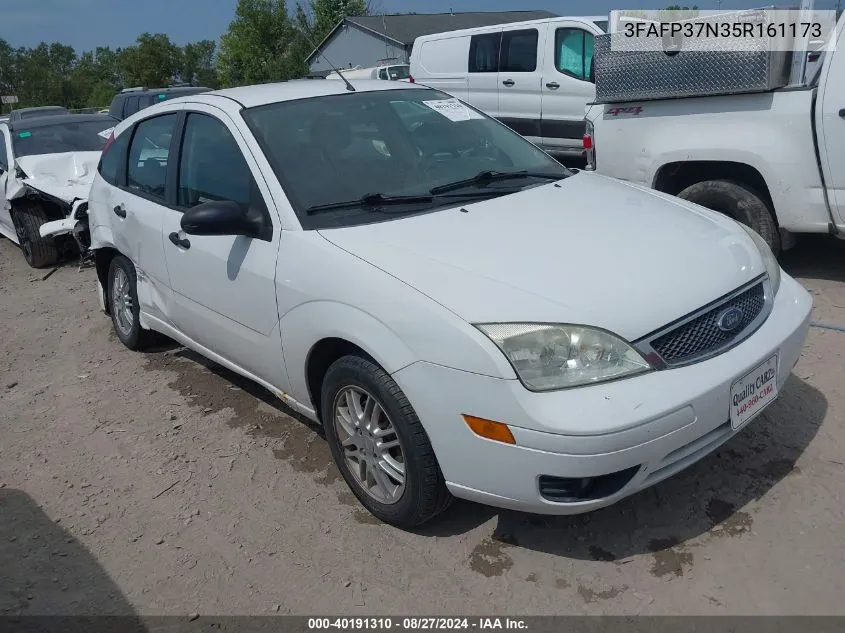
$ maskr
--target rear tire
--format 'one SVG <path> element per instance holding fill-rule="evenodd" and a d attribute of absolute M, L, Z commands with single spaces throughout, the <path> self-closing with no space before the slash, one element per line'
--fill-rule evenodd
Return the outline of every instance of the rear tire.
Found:
<path fill-rule="evenodd" d="M 697 183 L 679 192 L 678 197 L 719 212 L 753 229 L 766 241 L 775 256 L 779 255 L 781 248 L 781 241 L 779 229 L 772 211 L 760 194 L 742 183 L 725 180 L 711 180 Z"/>
<path fill-rule="evenodd" d="M 50 220 L 42 206 L 35 204 L 14 211 L 12 216 L 21 249 L 28 264 L 34 268 L 43 268 L 55 265 L 59 261 L 60 252 L 53 240 L 42 238 L 39 232 L 40 227 Z"/>
<path fill-rule="evenodd" d="M 391 376 L 371 360 L 357 356 L 346 356 L 333 363 L 328 370 L 322 385 L 322 413 L 323 425 L 334 460 L 348 486 L 366 509 L 383 522 L 402 528 L 413 528 L 430 520 L 447 508 L 452 500 L 427 435 L 411 404 Z M 365 405 L 369 398 L 380 409 L 377 416 L 368 415 L 366 406 L 360 407 L 363 418 L 377 420 L 375 438 L 366 443 L 367 429 L 363 423 L 346 424 L 338 421 L 353 411 L 346 397 L 351 394 L 359 395 L 358 404 Z M 365 468 L 367 474 L 376 471 L 369 485 L 368 476 L 361 477 L 360 462 L 379 454 L 386 463 L 384 472 L 378 466 Z M 391 488 L 398 483 L 396 478 L 384 480 L 394 495 L 386 495 L 376 480 L 388 473 L 397 473 L 396 464 L 403 476 L 401 487 Z M 391 455 L 385 455 L 373 441 L 397 445 Z M 345 432 L 344 427 L 356 426 L 360 441 L 351 441 L 354 434 Z M 352 447 L 352 443 L 361 445 L 361 450 Z"/>
<path fill-rule="evenodd" d="M 134 351 L 139 351 L 151 344 L 153 337 L 151 332 L 143 329 L 140 324 L 140 310 L 137 291 L 137 276 L 134 266 L 130 260 L 122 255 L 115 255 L 110 264 L 108 278 L 107 298 L 116 335 L 127 348 Z"/>

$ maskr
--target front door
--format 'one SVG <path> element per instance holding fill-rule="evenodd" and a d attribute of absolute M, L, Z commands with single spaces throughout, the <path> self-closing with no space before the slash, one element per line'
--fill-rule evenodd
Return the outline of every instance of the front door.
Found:
<path fill-rule="evenodd" d="M 845 224 L 845 49 L 845 28 L 839 27 L 837 49 L 826 52 L 830 57 L 827 70 L 824 71 L 822 91 L 818 101 L 817 124 L 822 133 L 820 137 L 820 152 L 825 170 L 829 199 L 840 226 Z"/>
<path fill-rule="evenodd" d="M 174 206 L 165 210 L 162 240 L 172 293 L 168 313 L 175 327 L 192 340 L 255 376 L 275 386 L 285 385 L 275 287 L 275 274 L 280 235 L 280 224 L 276 214 L 268 209 L 269 191 L 245 142 L 227 115 L 211 106 L 195 106 L 197 111 L 188 112 L 184 123 Z M 248 212 L 262 214 L 270 230 L 263 239 L 241 236 L 198 236 L 185 234 L 180 225 L 183 212 L 203 203 L 222 200 L 237 202 Z"/>
<path fill-rule="evenodd" d="M 585 128 L 585 105 L 595 99 L 595 87 L 591 80 L 595 35 L 578 23 L 559 22 L 554 24 L 547 38 L 546 47 L 546 62 L 541 85 L 543 120 L 542 126 L 543 146 L 548 149 L 581 150 Z"/>
<path fill-rule="evenodd" d="M 497 118 L 512 129 L 535 143 L 542 143 L 540 127 L 542 112 L 541 86 L 544 45 L 547 25 L 542 23 L 536 28 L 512 30 L 505 30 L 502 35 L 499 74 L 499 114 Z"/>

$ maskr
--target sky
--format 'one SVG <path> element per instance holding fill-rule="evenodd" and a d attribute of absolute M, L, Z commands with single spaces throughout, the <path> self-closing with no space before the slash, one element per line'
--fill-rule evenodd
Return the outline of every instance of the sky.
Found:
<path fill-rule="evenodd" d="M 0 0 L 0 37 L 15 47 L 36 45 L 42 41 L 52 42 L 57 41 L 73 46 L 78 52 L 99 46 L 122 47 L 132 44 L 140 33 L 147 31 L 153 33 L 165 32 L 178 45 L 204 39 L 218 39 L 233 18 L 236 0 Z M 677 2 L 669 0 L 529 0 L 377 0 L 383 13 L 414 11 L 420 13 L 455 11 L 477 11 L 546 9 L 561 15 L 603 15 L 614 9 L 658 9 Z M 798 0 L 722 0 L 722 9 L 798 5 Z M 691 0 L 677 4 L 697 4 L 702 10 L 717 9 L 717 0 Z M 816 9 L 836 8 L 837 0 L 816 0 Z M 295 5 L 295 0 L 288 0 L 289 6 Z"/>

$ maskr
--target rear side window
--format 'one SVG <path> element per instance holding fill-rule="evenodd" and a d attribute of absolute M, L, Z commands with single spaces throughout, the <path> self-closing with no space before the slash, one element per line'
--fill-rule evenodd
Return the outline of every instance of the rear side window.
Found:
<path fill-rule="evenodd" d="M 211 201 L 230 201 L 239 203 L 245 210 L 249 208 L 253 190 L 251 170 L 233 136 L 222 122 L 210 116 L 199 114 L 190 114 L 186 122 L 179 169 L 178 205 L 189 208 Z"/>
<path fill-rule="evenodd" d="M 537 65 L 538 33 L 537 29 L 527 29 L 529 30 L 507 31 L 502 36 L 501 53 L 500 72 L 535 72 Z"/>
<path fill-rule="evenodd" d="M 583 81 L 589 81 L 591 76 L 594 50 L 595 36 L 581 29 L 569 28 L 561 28 L 556 30 L 555 41 L 555 65 L 558 71 L 564 74 Z"/>
<path fill-rule="evenodd" d="M 0 168 L 8 171 L 9 168 L 7 152 L 7 140 L 5 131 L 0 130 Z"/>
<path fill-rule="evenodd" d="M 167 166 L 172 138 L 178 115 L 174 113 L 145 120 L 137 124 L 130 146 L 127 167 L 127 185 L 129 189 L 147 196 L 165 200 Z"/>
<path fill-rule="evenodd" d="M 502 36 L 502 33 L 495 33 L 472 36 L 470 44 L 468 70 L 472 73 L 487 73 L 498 72 L 499 68 L 499 59 Z"/>
<path fill-rule="evenodd" d="M 114 140 L 106 149 L 102 155 L 98 167 L 98 171 L 103 179 L 108 183 L 115 186 L 120 185 L 121 173 L 121 167 L 124 163 L 126 151 L 128 143 L 129 133 L 123 133 Z"/>

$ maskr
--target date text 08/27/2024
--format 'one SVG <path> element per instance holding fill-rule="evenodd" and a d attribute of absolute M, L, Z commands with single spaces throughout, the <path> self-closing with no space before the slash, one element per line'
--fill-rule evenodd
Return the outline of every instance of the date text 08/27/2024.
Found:
<path fill-rule="evenodd" d="M 335 618 L 326 617 L 322 618 L 308 618 L 308 630 L 332 630 L 351 631 L 355 630 L 396 631 L 439 630 L 528 630 L 527 624 L 524 619 L 503 617 L 477 617 L 473 618 L 461 617 L 405 617 L 400 620 L 389 617 L 357 617 L 349 618 L 339 617 Z"/>

